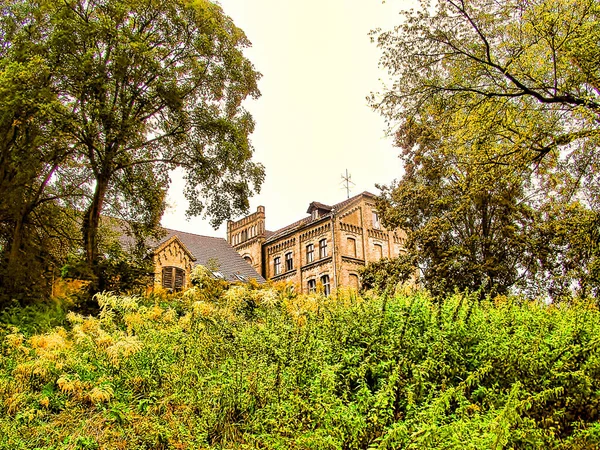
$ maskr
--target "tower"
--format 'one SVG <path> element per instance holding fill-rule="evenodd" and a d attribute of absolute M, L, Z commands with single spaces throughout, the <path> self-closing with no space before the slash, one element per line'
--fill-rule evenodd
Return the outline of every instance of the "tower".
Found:
<path fill-rule="evenodd" d="M 227 241 L 259 274 L 263 274 L 262 246 L 266 239 L 265 220 L 265 207 L 259 205 L 256 212 L 237 221 L 228 221 L 227 226 Z"/>

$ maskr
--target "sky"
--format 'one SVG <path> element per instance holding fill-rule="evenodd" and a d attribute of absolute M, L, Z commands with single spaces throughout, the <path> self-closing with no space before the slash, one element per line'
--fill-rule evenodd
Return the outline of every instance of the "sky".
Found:
<path fill-rule="evenodd" d="M 253 114 L 256 125 L 251 141 L 255 151 L 253 160 L 265 165 L 266 177 L 260 193 L 250 199 L 250 212 L 254 212 L 260 204 L 266 208 L 266 228 L 274 231 L 304 217 L 309 204 L 314 201 L 333 205 L 347 198 L 341 175 L 348 169 L 353 184 L 350 196 L 366 191 L 378 194 L 375 184 L 388 184 L 402 175 L 402 164 L 390 138 L 386 137 L 384 120 L 367 105 L 366 97 L 372 92 L 379 92 L 387 78 L 386 72 L 378 66 L 380 52 L 367 34 L 374 28 L 388 29 L 400 23 L 400 11 L 417 5 L 411 0 L 318 0 L 219 0 L 223 9 L 246 34 L 252 44 L 244 53 L 262 75 L 259 85 L 262 95 L 258 100 L 247 101 L 244 106 Z M 210 236 L 226 237 L 226 224 L 217 230 L 213 229 L 205 218 L 197 217 L 186 221 L 185 212 L 187 205 L 183 193 L 183 182 L 178 172 L 172 174 L 168 198 L 169 205 L 162 221 L 164 227 Z"/>

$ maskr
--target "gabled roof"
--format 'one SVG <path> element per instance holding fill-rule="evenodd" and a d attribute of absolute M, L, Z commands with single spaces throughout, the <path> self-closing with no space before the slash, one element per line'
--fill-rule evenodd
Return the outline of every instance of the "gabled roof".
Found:
<path fill-rule="evenodd" d="M 331 206 L 314 201 L 310 203 L 307 213 L 311 213 L 315 209 L 326 212 L 326 213 L 314 219 L 312 216 L 306 217 L 274 232 L 269 236 L 267 236 L 266 242 L 272 242 L 288 234 L 304 227 L 314 222 L 320 221 L 327 217 L 331 217 L 332 213 L 337 213 L 351 204 L 355 201 L 362 197 L 368 197 L 374 199 L 377 197 L 368 191 L 364 191 L 364 192 Z"/>
<path fill-rule="evenodd" d="M 192 261 L 196 261 L 195 257 L 189 250 L 181 241 L 178 237 L 177 235 L 174 235 L 160 243 L 157 247 L 153 249 L 153 252 L 156 253 L 160 252 L 173 242 L 177 242 L 182 248 Z"/>
<path fill-rule="evenodd" d="M 182 244 L 186 247 L 195 259 L 195 265 L 199 264 L 205 266 L 209 266 L 215 262 L 218 266 L 218 270 L 227 281 L 241 281 L 248 280 L 253 278 L 261 282 L 265 281 L 263 277 L 255 271 L 255 269 L 237 253 L 225 239 L 221 238 L 198 235 L 170 229 L 165 229 L 166 234 L 161 243 L 176 236 Z"/>
<path fill-rule="evenodd" d="M 363 192 L 350 198 L 338 203 L 334 205 L 333 204 L 333 209 L 337 212 L 341 210 L 355 201 L 361 197 L 368 197 L 374 200 L 378 197 L 377 196 L 367 191 L 363 191 Z"/>

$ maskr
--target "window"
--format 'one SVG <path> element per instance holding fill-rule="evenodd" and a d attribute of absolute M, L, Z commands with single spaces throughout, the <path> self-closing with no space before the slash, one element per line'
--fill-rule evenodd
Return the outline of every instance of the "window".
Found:
<path fill-rule="evenodd" d="M 292 252 L 290 252 L 285 255 L 285 259 L 286 271 L 290 271 L 293 270 L 293 256 Z"/>
<path fill-rule="evenodd" d="M 247 255 L 246 254 L 243 258 L 248 264 L 252 265 L 253 263 L 251 256 Z"/>
<path fill-rule="evenodd" d="M 274 260 L 274 275 L 279 275 L 281 272 L 281 258 L 279 257 L 275 257 Z"/>
<path fill-rule="evenodd" d="M 306 246 L 306 263 L 310 263 L 314 261 L 314 245 L 311 243 Z"/>
<path fill-rule="evenodd" d="M 353 238 L 349 238 L 351 237 L 347 238 L 347 251 L 348 255 L 352 257 L 356 257 L 357 256 L 356 249 L 356 240 Z"/>
<path fill-rule="evenodd" d="M 379 220 L 378 213 L 374 211 L 372 213 L 372 218 L 373 228 L 375 229 L 379 229 L 381 228 Z"/>
<path fill-rule="evenodd" d="M 182 290 L 185 284 L 185 272 L 183 269 L 174 267 L 164 267 L 162 271 L 162 287 L 166 289 L 170 289 L 176 291 Z"/>
<path fill-rule="evenodd" d="M 317 292 L 316 291 L 316 280 L 314 279 L 309 279 L 307 283 L 308 292 L 311 293 Z"/>
<path fill-rule="evenodd" d="M 328 296 L 330 293 L 330 283 L 329 276 L 327 275 L 323 275 L 320 280 L 323 286 L 323 292 L 325 296 Z"/>
<path fill-rule="evenodd" d="M 325 239 L 323 239 L 319 241 L 319 258 L 323 258 L 327 257 L 327 240 Z"/>
<path fill-rule="evenodd" d="M 358 275 L 354 274 L 350 274 L 349 277 L 349 283 L 350 287 L 356 290 L 358 290 L 360 286 L 359 282 L 359 278 Z"/>
<path fill-rule="evenodd" d="M 381 244 L 374 244 L 375 256 L 378 259 L 382 259 L 383 257 L 383 248 Z"/>

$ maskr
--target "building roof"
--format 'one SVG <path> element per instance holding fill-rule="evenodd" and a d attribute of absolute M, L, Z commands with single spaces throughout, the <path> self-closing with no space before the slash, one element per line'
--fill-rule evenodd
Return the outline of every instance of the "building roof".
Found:
<path fill-rule="evenodd" d="M 299 220 L 274 232 L 269 236 L 268 234 L 267 237 L 266 242 L 272 242 L 288 234 L 304 227 L 314 222 L 320 221 L 326 217 L 330 217 L 352 203 L 356 200 L 362 197 L 369 197 L 375 199 L 375 195 L 367 191 L 363 192 L 343 201 L 331 206 L 315 201 L 311 202 L 307 211 L 309 213 L 316 209 L 323 211 L 327 211 L 327 213 L 316 218 L 309 216 Z"/>
<path fill-rule="evenodd" d="M 266 281 L 247 261 L 243 259 L 231 245 L 224 238 L 212 237 L 163 228 L 164 234 L 159 238 L 147 238 L 146 243 L 153 253 L 160 250 L 166 243 L 174 238 L 182 244 L 186 252 L 190 255 L 194 265 L 210 266 L 214 262 L 218 267 L 218 271 L 227 281 L 246 281 L 250 279 L 255 279 L 262 283 Z M 117 233 L 122 247 L 127 250 L 132 250 L 136 244 L 135 238 L 131 235 L 131 226 L 125 221 L 104 216 L 103 220 Z"/>
<path fill-rule="evenodd" d="M 210 266 L 214 263 L 218 265 L 218 270 L 213 272 L 222 274 L 224 279 L 231 281 L 246 281 L 250 279 L 255 279 L 260 282 L 265 282 L 264 278 L 259 274 L 255 270 L 250 264 L 241 257 L 225 239 L 221 238 L 205 236 L 169 229 L 165 229 L 166 235 L 160 240 L 159 244 L 176 236 L 195 258 L 194 265 Z"/>

